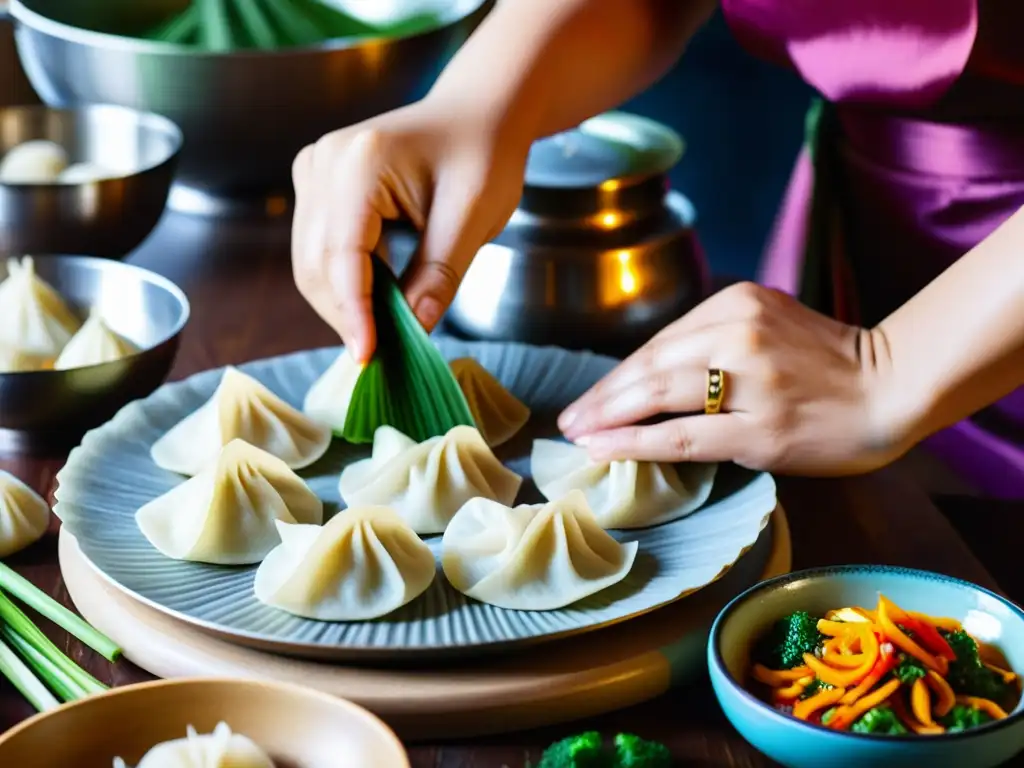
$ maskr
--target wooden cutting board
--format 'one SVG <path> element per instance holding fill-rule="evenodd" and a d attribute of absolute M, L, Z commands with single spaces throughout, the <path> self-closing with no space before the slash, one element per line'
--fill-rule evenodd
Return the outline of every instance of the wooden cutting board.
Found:
<path fill-rule="evenodd" d="M 83 556 L 73 536 L 61 530 L 59 546 L 60 563 L 69 594 L 86 620 L 121 644 L 126 658 L 158 677 L 222 676 L 287 681 L 326 691 L 358 703 L 382 717 L 406 740 L 468 737 L 497 732 L 509 732 L 585 718 L 633 705 L 653 697 L 704 672 L 707 633 L 715 616 L 732 597 L 758 581 L 786 573 L 791 569 L 792 550 L 786 516 L 779 506 L 756 545 L 716 583 L 676 603 L 635 620 L 584 635 L 526 648 L 521 652 L 477 660 L 465 665 L 376 668 L 341 666 L 279 656 L 231 644 L 137 602 L 101 576 Z"/>

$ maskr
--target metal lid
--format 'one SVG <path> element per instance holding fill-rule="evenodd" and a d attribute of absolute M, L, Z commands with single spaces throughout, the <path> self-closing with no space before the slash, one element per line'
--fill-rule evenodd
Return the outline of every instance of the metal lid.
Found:
<path fill-rule="evenodd" d="M 684 143 L 680 136 L 669 128 L 656 122 L 636 115 L 620 112 L 609 112 L 581 123 L 578 127 L 537 141 L 530 150 L 525 177 L 525 187 L 568 190 L 596 189 L 611 182 L 618 182 L 619 186 L 643 181 L 666 173 L 682 158 Z"/>

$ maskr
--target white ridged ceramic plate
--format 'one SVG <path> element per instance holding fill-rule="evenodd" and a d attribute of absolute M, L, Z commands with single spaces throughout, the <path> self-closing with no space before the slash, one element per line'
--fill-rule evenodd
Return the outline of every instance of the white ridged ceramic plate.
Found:
<path fill-rule="evenodd" d="M 224 567 L 168 560 L 150 545 L 137 528 L 133 516 L 139 507 L 184 480 L 152 464 L 148 450 L 160 435 L 212 396 L 222 372 L 214 369 L 165 386 L 146 399 L 128 405 L 111 422 L 87 434 L 60 473 L 55 512 L 79 542 L 83 554 L 109 581 L 148 605 L 235 642 L 280 653 L 336 660 L 373 659 L 480 652 L 595 629 L 654 609 L 712 582 L 754 544 L 776 504 L 775 485 L 770 475 L 748 472 L 732 465 L 719 467 L 710 502 L 688 517 L 650 529 L 613 533 L 618 539 L 640 541 L 637 562 L 626 581 L 565 609 L 546 612 L 514 612 L 478 603 L 453 590 L 440 571 L 430 590 L 401 610 L 374 622 L 326 623 L 301 618 L 264 606 L 255 599 L 252 587 L 256 567 Z M 616 364 L 609 358 L 557 349 L 439 339 L 438 346 L 449 359 L 474 356 L 534 411 L 529 425 L 496 453 L 525 479 L 518 503 L 543 501 L 529 477 L 529 455 L 533 437 L 555 436 L 554 416 Z M 300 405 L 309 387 L 338 355 L 338 348 L 298 353 L 239 366 L 293 405 Z M 328 514 L 339 508 L 338 475 L 346 463 L 367 456 L 370 450 L 336 441 L 325 458 L 300 473 L 325 502 Z M 435 555 L 439 555 L 440 536 L 427 539 Z"/>

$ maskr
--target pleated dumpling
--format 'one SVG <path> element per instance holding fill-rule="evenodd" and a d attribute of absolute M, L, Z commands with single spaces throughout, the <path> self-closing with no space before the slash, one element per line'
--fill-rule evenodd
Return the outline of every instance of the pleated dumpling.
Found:
<path fill-rule="evenodd" d="M 638 542 L 620 544 L 599 526 L 581 491 L 574 491 L 559 500 L 538 505 L 521 505 L 513 508 L 482 498 L 471 499 L 452 519 L 442 539 L 442 564 L 445 575 L 455 589 L 481 602 L 512 610 L 555 610 L 569 605 L 622 581 L 632 568 L 638 549 Z"/>
<path fill-rule="evenodd" d="M 185 738 L 160 743 L 150 749 L 135 768 L 274 768 L 274 763 L 264 750 L 247 737 L 234 733 L 226 723 L 220 722 L 211 734 L 198 734 L 194 727 L 188 725 Z M 126 763 L 120 758 L 115 758 L 113 768 L 127 768 Z"/>
<path fill-rule="evenodd" d="M 348 506 L 377 505 L 393 508 L 417 533 L 427 535 L 443 532 L 452 516 L 471 498 L 481 497 L 507 504 L 513 503 L 522 481 L 521 477 L 503 466 L 490 450 L 477 429 L 459 425 L 443 435 L 418 444 L 391 426 L 381 426 L 375 432 L 371 458 L 351 464 L 342 472 L 339 485 L 342 497 Z"/>
<path fill-rule="evenodd" d="M 451 362 L 450 366 L 466 399 L 477 427 L 487 443 L 493 447 L 508 442 L 530 419 L 530 409 L 510 392 L 485 368 L 473 358 L 460 358 Z"/>
<path fill-rule="evenodd" d="M 36 356 L 19 349 L 0 342 L 0 374 L 44 370 L 52 368 L 53 363 L 52 358 Z"/>
<path fill-rule="evenodd" d="M 68 165 L 69 160 L 66 150 L 57 143 L 47 140 L 32 140 L 21 143 L 9 150 L 0 161 L 0 184 L 46 184 L 55 183 Z"/>
<path fill-rule="evenodd" d="M 282 543 L 270 553 L 257 570 L 254 587 L 257 599 L 268 606 L 311 619 L 329 621 L 358 621 L 381 617 L 407 604 L 425 591 L 435 578 L 436 564 L 432 552 L 394 511 L 383 507 L 363 506 L 340 511 L 324 526 L 278 524 Z"/>
<path fill-rule="evenodd" d="M 283 461 L 240 440 L 234 440 L 224 447 L 215 461 L 208 468 L 140 508 L 136 514 L 136 522 L 144 535 L 156 549 L 169 558 L 225 565 L 252 564 L 260 561 L 281 542 L 274 521 L 319 525 L 323 518 L 323 503 Z"/>
<path fill-rule="evenodd" d="M 343 351 L 337 359 L 311 387 L 304 401 L 303 411 L 314 420 L 327 425 L 336 433 L 340 433 L 344 427 L 352 394 L 362 368 L 347 351 Z"/>
<path fill-rule="evenodd" d="M 560 498 L 572 490 L 582 490 L 601 527 L 608 529 L 624 529 L 648 527 L 683 517 L 700 508 L 707 500 L 712 490 L 717 464 L 675 464 L 631 461 L 591 462 L 585 448 L 561 441 L 535 440 L 531 456 L 531 473 L 541 493 L 549 500 Z"/>
<path fill-rule="evenodd" d="M 195 475 L 214 461 L 223 446 L 235 439 L 241 439 L 281 459 L 289 468 L 298 469 L 311 465 L 327 451 L 331 440 L 331 433 L 328 427 L 310 419 L 278 397 L 260 382 L 229 365 L 225 370 L 219 386 L 211 399 L 172 428 L 152 445 L 151 457 L 159 467 L 185 475 Z"/>
<path fill-rule="evenodd" d="M 32 257 L 27 256 L 22 259 L 7 259 L 8 276 L 0 285 L 0 344 L 24 354 L 48 360 L 52 364 L 64 347 L 81 325 L 79 320 L 56 291 L 37 275 Z"/>
<path fill-rule="evenodd" d="M 48 528 L 50 517 L 50 508 L 46 501 L 27 485 L 10 473 L 0 470 L 0 558 L 11 555 L 27 547 L 42 538 Z"/>
<path fill-rule="evenodd" d="M 139 351 L 132 343 L 109 328 L 98 311 L 94 310 L 83 325 L 68 342 L 57 359 L 54 368 L 58 370 L 63 370 L 112 362 L 134 354 Z"/>

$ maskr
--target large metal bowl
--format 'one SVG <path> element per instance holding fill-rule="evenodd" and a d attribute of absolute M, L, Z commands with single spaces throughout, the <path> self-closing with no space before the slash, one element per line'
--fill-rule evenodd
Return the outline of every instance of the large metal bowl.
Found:
<path fill-rule="evenodd" d="M 67 149 L 72 163 L 91 162 L 119 175 L 96 181 L 74 184 L 0 184 L 0 255 L 71 253 L 120 258 L 132 251 L 152 232 L 164 212 L 182 142 L 181 131 L 166 118 L 121 107 L 96 106 L 70 110 L 57 110 L 39 106 L 0 108 L 0 156 L 23 142 L 39 139 L 51 140 Z"/>
<path fill-rule="evenodd" d="M 107 421 L 127 402 L 149 395 L 166 379 L 176 356 L 181 332 L 189 319 L 190 305 L 184 293 L 167 279 L 139 267 L 105 259 L 76 256 L 41 256 L 34 258 L 37 274 L 55 288 L 83 316 L 95 306 L 110 327 L 142 349 L 139 353 L 117 361 L 75 369 L 0 374 L 0 452 L 63 452 L 77 444 L 85 432 Z M 6 278 L 6 263 L 0 265 L 0 279 Z"/>
<path fill-rule="evenodd" d="M 115 104 L 166 115 L 184 130 L 186 142 L 171 203 L 175 207 L 202 207 L 202 200 L 258 198 L 291 191 L 290 167 L 299 150 L 325 133 L 403 105 L 420 97 L 486 13 L 491 0 L 451 0 L 439 28 L 394 39 L 333 41 L 312 47 L 263 52 L 210 53 L 124 36 L 143 32 L 188 5 L 188 0 L 91 0 L 82 3 L 63 0 L 11 0 L 17 46 L 25 73 L 44 102 L 56 107 L 94 103 Z"/>

